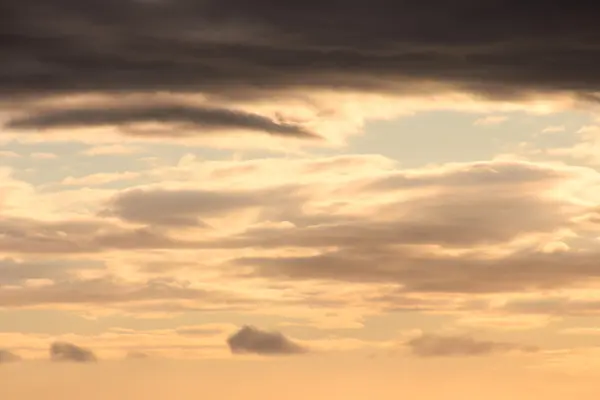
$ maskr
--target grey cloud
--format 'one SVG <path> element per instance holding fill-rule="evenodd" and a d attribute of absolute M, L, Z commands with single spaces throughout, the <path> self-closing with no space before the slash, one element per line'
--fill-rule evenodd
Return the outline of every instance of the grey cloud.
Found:
<path fill-rule="evenodd" d="M 5 259 L 0 259 L 0 286 L 5 285 L 16 285 L 21 284 L 28 280 L 35 279 L 42 279 L 55 280 L 68 279 L 72 274 L 86 270 L 102 269 L 102 263 L 93 261 L 53 260 L 19 262 L 13 259 L 7 258 Z"/>
<path fill-rule="evenodd" d="M 567 296 L 546 296 L 542 297 L 525 299 L 516 299 L 510 300 L 505 304 L 499 308 L 504 311 L 522 314 L 556 315 L 559 316 L 595 316 L 600 314 L 600 300 L 594 299 L 584 299 L 570 298 Z"/>
<path fill-rule="evenodd" d="M 161 189 L 145 190 L 138 189 L 123 192 L 114 197 L 102 215 L 109 216 L 116 216 L 125 220 L 153 225 L 172 226 L 205 226 L 201 220 L 202 217 L 213 217 L 234 211 L 253 207 L 268 208 L 272 210 L 285 209 L 290 200 L 299 201 L 301 197 L 297 187 L 290 186 L 263 190 L 246 191 L 168 190 Z"/>
<path fill-rule="evenodd" d="M 537 164 L 517 161 L 483 161 L 456 165 L 443 171 L 425 171 L 420 173 L 400 171 L 392 173 L 365 184 L 359 188 L 366 191 L 381 192 L 393 190 L 402 190 L 420 188 L 429 188 L 443 185 L 462 190 L 479 189 L 483 184 L 489 190 L 504 190 L 517 187 L 520 192 L 534 193 L 540 190 L 575 176 L 583 170 L 575 168 L 560 170 Z"/>
<path fill-rule="evenodd" d="M 397 249 L 381 247 L 372 247 L 363 249 L 343 250 L 313 256 L 268 258 L 243 258 L 236 261 L 233 267 L 240 265 L 253 267 L 252 275 L 281 279 L 302 280 L 318 279 L 323 280 L 357 282 L 396 283 L 402 287 L 401 292 L 480 293 L 509 292 L 528 290 L 553 289 L 572 286 L 600 277 L 600 269 L 596 261 L 600 254 L 596 251 L 545 254 L 534 250 L 518 252 L 504 257 L 490 258 L 464 255 L 457 257 L 421 253 L 407 249 Z"/>
<path fill-rule="evenodd" d="M 286 231 L 264 228 L 253 229 L 231 241 L 231 246 L 252 246 L 269 248 L 290 246 L 301 247 L 314 247 L 341 246 L 345 247 L 420 244 L 435 244 L 450 247 L 463 247 L 505 242 L 527 233 L 546 232 L 568 224 L 567 204 L 543 200 L 517 193 L 505 193 L 496 195 L 492 193 L 478 195 L 474 193 L 469 195 L 451 194 L 402 202 L 378 208 L 379 215 L 389 215 L 388 221 L 375 220 L 371 218 L 352 218 L 327 224 L 318 224 L 300 227 Z"/>
<path fill-rule="evenodd" d="M 171 249 L 197 247 L 199 243 L 194 243 L 183 240 L 175 240 L 162 230 L 152 227 L 126 228 L 117 226 L 113 223 L 97 219 L 91 219 L 87 221 L 81 221 L 61 220 L 50 222 L 27 218 L 6 218 L 0 221 L 0 250 L 6 253 L 19 254 L 25 253 L 32 254 L 76 254 L 97 253 L 113 249 Z"/>
<path fill-rule="evenodd" d="M 8 350 L 4 349 L 0 349 L 0 364 L 16 362 L 21 360 L 21 357 L 14 353 Z"/>
<path fill-rule="evenodd" d="M 430 334 L 426 334 L 409 340 L 406 344 L 413 355 L 420 357 L 462 357 L 483 356 L 513 351 L 526 352 L 535 352 L 537 348 L 530 346 L 525 346 L 512 343 L 478 340 L 468 336 L 460 335 L 446 336 Z"/>
<path fill-rule="evenodd" d="M 520 237 L 556 231 L 560 229 L 579 229 L 571 220 L 592 211 L 573 203 L 566 197 L 561 200 L 543 194 L 552 192 L 558 186 L 589 175 L 587 170 L 565 170 L 520 163 L 489 163 L 465 165 L 450 172 L 411 177 L 410 188 L 427 189 L 423 196 L 404 197 L 373 209 L 365 216 L 323 221 L 281 229 L 263 228 L 250 230 L 234 238 L 223 241 L 226 246 L 270 249 L 291 247 L 321 249 L 323 253 L 303 256 L 249 257 L 233 260 L 231 268 L 246 267 L 244 274 L 281 279 L 311 279 L 362 282 L 385 282 L 399 284 L 406 292 L 431 292 L 476 293 L 542 289 L 574 285 L 599 276 L 600 270 L 594 261 L 598 254 L 596 250 L 546 254 L 533 245 L 510 254 L 494 257 L 478 254 L 475 246 L 504 244 Z M 434 254 L 420 246 L 427 245 L 470 250 L 466 255 Z M 356 195 L 371 195 L 372 190 L 360 185 Z M 384 185 L 390 191 L 403 184 L 397 182 L 390 187 L 389 182 Z M 493 178 L 486 184 L 488 174 Z"/>
<path fill-rule="evenodd" d="M 105 277 L 92 279 L 75 279 L 54 282 L 53 284 L 36 287 L 24 287 L 7 289 L 0 291 L 0 306 L 7 307 L 20 307 L 69 305 L 83 307 L 88 305 L 109 306 L 148 312 L 165 311 L 170 312 L 193 311 L 223 309 L 244 309 L 253 304 L 251 299 L 240 297 L 230 292 L 215 290 L 208 290 L 191 287 L 188 282 L 167 278 L 158 278 L 137 282 L 128 282 L 112 277 Z M 177 308 L 171 309 L 170 304 Z"/>
<path fill-rule="evenodd" d="M 266 117 L 241 111 L 226 109 L 162 104 L 164 105 L 132 106 L 122 105 L 118 107 L 106 105 L 100 108 L 64 109 L 45 111 L 38 111 L 26 116 L 13 119 L 8 122 L 6 127 L 13 129 L 61 129 L 77 127 L 112 126 L 129 126 L 137 123 L 152 122 L 171 124 L 174 129 L 167 131 L 156 131 L 127 129 L 123 130 L 124 134 L 143 137 L 162 136 L 184 137 L 198 134 L 194 131 L 198 129 L 212 131 L 217 130 L 238 129 L 261 132 L 277 135 L 302 138 L 316 138 L 318 136 L 299 126 L 276 121 Z"/>
<path fill-rule="evenodd" d="M 308 351 L 306 348 L 289 339 L 279 332 L 274 332 L 264 331 L 252 326 L 245 326 L 227 339 L 227 343 L 232 353 L 237 354 L 283 355 L 300 354 Z"/>
<path fill-rule="evenodd" d="M 67 342 L 53 342 L 50 347 L 50 357 L 52 361 L 59 362 L 70 362 L 85 363 L 96 362 L 97 358 L 92 351 Z"/>
<path fill-rule="evenodd" d="M 524 234 L 549 231 L 569 225 L 569 218 L 582 211 L 566 199 L 560 200 L 544 195 L 557 185 L 577 176 L 576 171 L 562 170 L 522 163 L 489 162 L 483 163 L 464 164 L 449 171 L 417 175 L 397 173 L 394 177 L 378 178 L 369 183 L 356 184 L 346 196 L 372 196 L 390 193 L 398 189 L 428 189 L 424 194 L 396 200 L 391 199 L 364 217 L 358 217 L 316 218 L 310 223 L 302 223 L 308 216 L 297 216 L 293 221 L 298 228 L 285 230 L 253 229 L 231 241 L 231 246 L 280 247 L 290 246 L 303 247 L 375 247 L 388 245 L 433 244 L 451 247 L 464 247 L 505 242 Z"/>
<path fill-rule="evenodd" d="M 199 2 L 188 0 L 147 1 L 87 0 L 81 3 L 70 0 L 4 0 L 0 5 L 0 14 L 7 18 L 1 29 L 3 63 L 0 72 L 0 93 L 6 97 L 21 95 L 39 96 L 44 93 L 87 93 L 91 91 L 126 92 L 130 91 L 201 92 L 230 96 L 269 95 L 278 90 L 311 87 L 315 88 L 388 91 L 393 92 L 415 90 L 414 81 L 435 81 L 473 91 L 488 97 L 521 97 L 532 91 L 573 91 L 588 99 L 600 90 L 600 75 L 596 67 L 600 62 L 597 40 L 597 16 L 600 11 L 597 2 L 557 0 L 551 3 L 540 0 L 521 2 L 510 0 L 472 1 L 352 0 L 341 3 L 332 0 L 293 2 L 284 6 L 273 0 L 210 0 Z"/>

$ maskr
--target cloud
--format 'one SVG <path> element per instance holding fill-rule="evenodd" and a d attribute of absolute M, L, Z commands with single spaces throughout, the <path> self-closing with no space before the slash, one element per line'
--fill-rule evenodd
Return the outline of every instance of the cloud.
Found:
<path fill-rule="evenodd" d="M 0 349 L 0 364 L 15 362 L 20 361 L 21 357 L 14 353 L 8 350 L 2 349 Z"/>
<path fill-rule="evenodd" d="M 401 292 L 444 293 L 493 293 L 532 290 L 555 289 L 580 285 L 591 279 L 600 278 L 600 268 L 593 262 L 599 255 L 597 251 L 588 251 L 581 253 L 547 254 L 531 251 L 525 251 L 511 255 L 492 258 L 463 255 L 453 256 L 407 250 L 372 247 L 368 248 L 333 252 L 312 256 L 260 258 L 243 258 L 236 262 L 240 265 L 255 267 L 253 274 L 274 279 L 313 280 L 384 283 L 395 283 L 402 287 Z"/>
<path fill-rule="evenodd" d="M 185 248 L 194 245 L 183 240 L 178 241 L 168 236 L 166 232 L 156 227 L 124 227 L 109 221 L 91 217 L 83 219 L 62 219 L 47 220 L 38 218 L 16 217 L 12 218 L 6 217 L 0 221 L 0 251 L 7 253 L 52 254 L 75 254 L 96 253 L 113 249 L 152 248 Z"/>
<path fill-rule="evenodd" d="M 35 152 L 30 154 L 30 157 L 35 159 L 42 160 L 49 160 L 56 159 L 58 156 L 56 154 L 44 152 Z"/>
<path fill-rule="evenodd" d="M 0 150 L 0 158 L 19 158 L 22 156 L 12 151 L 4 150 Z"/>
<path fill-rule="evenodd" d="M 295 223 L 287 227 L 257 227 L 221 242 L 230 248 L 249 248 L 271 250 L 293 248 L 303 250 L 304 254 L 241 257 L 233 261 L 232 268 L 241 267 L 250 268 L 255 276 L 299 280 L 320 279 L 334 281 L 397 283 L 407 291 L 430 292 L 491 292 L 548 288 L 573 285 L 598 276 L 600 271 L 593 263 L 598 251 L 592 247 L 569 251 L 570 247 L 565 244 L 560 252 L 548 253 L 549 244 L 561 242 L 555 238 L 573 232 L 598 229 L 593 222 L 589 226 L 584 221 L 596 213 L 590 203 L 581 203 L 569 194 L 575 187 L 590 187 L 598 184 L 598 176 L 589 169 L 572 169 L 559 166 L 499 161 L 487 163 L 471 163 L 430 170 L 392 173 L 382 178 L 367 179 L 365 184 L 356 185 L 348 184 L 344 196 L 353 196 L 357 202 L 363 196 L 371 202 L 362 204 L 359 214 L 337 214 L 331 208 L 325 219 L 314 213 L 302 224 L 303 214 L 291 220 Z M 386 200 L 377 202 L 379 195 Z"/>
<path fill-rule="evenodd" d="M 204 226 L 201 218 L 209 218 L 249 208 L 272 208 L 282 207 L 286 200 L 297 201 L 300 196 L 295 193 L 299 189 L 289 185 L 288 187 L 260 190 L 192 190 L 138 189 L 121 192 L 114 197 L 102 215 L 109 216 L 116 216 L 124 220 L 156 226 Z"/>
<path fill-rule="evenodd" d="M 128 146 L 120 144 L 114 144 L 110 145 L 101 145 L 91 146 L 80 153 L 87 156 L 108 156 L 125 155 L 129 155 L 143 152 L 143 149 L 140 147 L 132 146 Z"/>
<path fill-rule="evenodd" d="M 498 125 L 504 122 L 508 119 L 506 116 L 488 116 L 476 120 L 474 123 L 475 126 L 491 126 Z"/>
<path fill-rule="evenodd" d="M 239 0 L 193 2 L 189 0 L 174 0 L 158 2 L 129 2 L 88 0 L 85 7 L 61 0 L 40 3 L 34 0 L 3 3 L 2 14 L 9 16 L 10 24 L 2 29 L 7 38 L 0 80 L 3 95 L 102 91 L 200 91 L 241 96 L 254 91 L 271 92 L 277 89 L 312 87 L 342 90 L 346 88 L 394 91 L 402 84 L 418 81 L 435 81 L 467 88 L 489 96 L 511 96 L 533 91 L 576 91 L 587 95 L 599 90 L 600 78 L 595 67 L 599 56 L 593 39 L 596 28 L 597 3 L 589 2 L 575 4 L 562 0 L 550 6 L 540 1 L 517 4 L 507 0 L 495 0 L 484 7 L 467 0 L 449 3 L 433 1 L 396 4 L 380 0 L 375 3 L 358 0 L 346 2 L 342 13 L 338 3 L 330 0 L 303 4 L 283 9 L 275 7 L 272 0 L 262 0 L 251 5 Z"/>
<path fill-rule="evenodd" d="M 264 331 L 252 326 L 244 326 L 234 334 L 227 339 L 227 343 L 232 353 L 237 354 L 283 355 L 300 354 L 308 351 L 306 348 L 289 339 L 279 332 L 274 332 Z"/>
<path fill-rule="evenodd" d="M 51 307 L 62 306 L 80 309 L 84 309 L 92 305 L 101 308 L 114 308 L 141 312 L 146 307 L 148 312 L 199 310 L 236 309 L 242 310 L 253 305 L 253 301 L 246 296 L 239 297 L 232 292 L 228 292 L 191 286 L 190 282 L 164 277 L 136 281 L 126 280 L 112 275 L 98 278 L 73 278 L 65 280 L 59 280 L 42 285 L 34 285 L 6 288 L 0 291 L 0 307 Z"/>
<path fill-rule="evenodd" d="M 129 360 L 145 360 L 150 358 L 150 355 L 147 353 L 139 351 L 131 351 L 126 354 L 125 358 Z"/>
<path fill-rule="evenodd" d="M 430 334 L 424 334 L 405 342 L 413 355 L 420 357 L 460 357 L 483 356 L 514 351 L 525 352 L 535 352 L 537 349 L 533 347 L 520 345 L 511 343 L 488 341 L 478 340 L 468 336 L 445 336 Z"/>
<path fill-rule="evenodd" d="M 59 362 L 67 362 L 88 363 L 98 361 L 95 355 L 92 351 L 67 342 L 54 342 L 50 347 L 50 357 L 52 361 Z"/>
<path fill-rule="evenodd" d="M 566 130 L 565 126 L 561 125 L 552 125 L 544 128 L 541 132 L 544 134 L 549 134 L 563 132 Z"/>
<path fill-rule="evenodd" d="M 526 315 L 539 315 L 564 316 L 594 316 L 600 314 L 600 300 L 595 296 L 583 297 L 575 295 L 561 294 L 540 296 L 536 296 L 521 298 L 514 298 L 507 301 L 503 305 L 497 308 L 506 312 L 519 313 Z"/>
<path fill-rule="evenodd" d="M 183 137 L 205 133 L 204 130 L 212 131 L 217 130 L 246 130 L 299 138 L 318 138 L 316 135 L 297 125 L 275 121 L 260 115 L 229 109 L 192 107 L 184 105 L 170 105 L 126 106 L 113 107 L 106 105 L 100 108 L 61 109 L 49 111 L 38 111 L 33 114 L 13 119 L 8 122 L 6 127 L 10 129 L 25 130 L 37 130 L 82 128 L 124 126 L 129 128 L 123 130 L 123 134 L 139 137 L 168 136 Z M 157 129 L 135 129 L 136 124 L 150 123 L 163 124 Z M 196 133 L 199 128 L 201 133 Z"/>
<path fill-rule="evenodd" d="M 176 333 L 180 335 L 189 336 L 202 337 L 207 336 L 218 335 L 224 332 L 230 326 L 226 325 L 222 325 L 211 324 L 204 326 L 190 326 L 180 327 L 176 329 Z"/>
<path fill-rule="evenodd" d="M 0 286 L 5 285 L 25 284 L 28 280 L 65 280 L 77 273 L 89 270 L 95 270 L 99 269 L 99 263 L 87 261 L 59 260 L 31 261 L 18 261 L 10 258 L 0 259 Z"/>
<path fill-rule="evenodd" d="M 483 8 L 469 0 L 461 0 L 451 7 L 441 1 L 397 5 L 385 0 L 378 0 L 375 5 L 363 0 L 345 2 L 341 13 L 339 3 L 329 0 L 279 10 L 271 0 L 262 0 L 251 8 L 239 0 L 208 0 L 197 4 L 189 0 L 148 1 L 86 1 L 86 8 L 61 0 L 51 0 L 40 4 L 35 0 L 27 0 L 17 4 L 6 2 L 0 11 L 12 21 L 2 30 L 7 42 L 0 71 L 0 98 L 8 116 L 7 137 L 33 141 L 69 138 L 76 141 L 93 142 L 121 140 L 110 133 L 124 134 L 128 141 L 174 140 L 240 148 L 265 148 L 290 151 L 289 141 L 282 144 L 279 138 L 327 138 L 322 141 L 296 141 L 294 145 L 335 145 L 361 130 L 365 120 L 403 114 L 426 109 L 481 108 L 482 102 L 493 103 L 494 112 L 507 107 L 543 111 L 597 102 L 600 80 L 597 70 L 586 66 L 597 65 L 599 55 L 594 43 L 596 4 L 575 6 L 562 0 L 550 8 L 538 2 L 524 5 L 507 0 L 496 0 Z M 258 140 L 237 136 L 240 130 L 276 135 Z M 51 134 L 33 134 L 38 128 L 54 128 Z M 88 132 L 65 130 L 60 127 L 80 127 Z M 237 135 L 207 134 L 210 130 Z M 89 97 L 104 100 L 90 105 Z M 147 127 L 159 120 L 163 126 Z M 88 131 L 102 126 L 109 129 Z"/>

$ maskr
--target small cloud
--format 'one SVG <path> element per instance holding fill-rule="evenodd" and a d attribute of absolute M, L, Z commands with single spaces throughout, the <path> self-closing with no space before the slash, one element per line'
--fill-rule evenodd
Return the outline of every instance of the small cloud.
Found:
<path fill-rule="evenodd" d="M 19 158 L 20 156 L 20 155 L 12 151 L 10 151 L 2 150 L 4 151 L 0 151 L 0 158 Z"/>
<path fill-rule="evenodd" d="M 563 132 L 567 129 L 563 126 L 561 125 L 559 126 L 549 126 L 545 127 L 542 131 L 542 133 L 554 133 Z"/>
<path fill-rule="evenodd" d="M 600 133 L 600 126 L 596 125 L 585 125 L 587 126 L 582 126 L 576 133 L 585 135 L 588 134 L 595 134 Z"/>
<path fill-rule="evenodd" d="M 499 342 L 479 340 L 466 336 L 459 335 L 451 336 L 444 336 L 432 334 L 424 334 L 410 340 L 406 343 L 413 355 L 420 357 L 455 357 L 482 356 L 513 351 L 530 352 L 536 351 L 536 348 L 512 343 Z"/>
<path fill-rule="evenodd" d="M 592 327 L 579 327 L 577 328 L 571 328 L 565 329 L 560 331 L 561 334 L 573 335 L 590 336 L 599 336 L 600 334 L 600 328 Z"/>
<path fill-rule="evenodd" d="M 476 120 L 474 123 L 475 126 L 489 126 L 496 125 L 500 124 L 504 122 L 508 119 L 506 116 L 487 116 Z"/>
<path fill-rule="evenodd" d="M 54 342 L 50 348 L 50 357 L 52 361 L 59 362 L 77 362 L 81 363 L 96 362 L 97 359 L 94 353 L 90 350 L 65 342 Z"/>
<path fill-rule="evenodd" d="M 30 156 L 31 158 L 40 159 L 56 159 L 57 157 L 57 155 L 52 153 L 42 152 L 33 152 L 35 153 L 31 153 Z"/>
<path fill-rule="evenodd" d="M 129 360 L 142 360 L 150 358 L 150 355 L 144 352 L 138 351 L 131 351 L 127 353 L 125 358 Z"/>
<path fill-rule="evenodd" d="M 78 177 L 69 176 L 63 179 L 60 183 L 66 186 L 97 186 L 117 182 L 131 180 L 137 178 L 141 175 L 137 172 L 125 171 L 127 172 L 107 173 L 99 173 Z"/>
<path fill-rule="evenodd" d="M 188 326 L 184 327 L 180 327 L 175 330 L 179 335 L 192 336 L 211 336 L 218 335 L 224 332 L 225 327 L 213 326 Z"/>
<path fill-rule="evenodd" d="M 20 361 L 21 357 L 14 353 L 8 350 L 2 349 L 0 349 L 0 364 L 1 364 Z"/>
<path fill-rule="evenodd" d="M 81 154 L 89 156 L 114 155 L 124 155 L 133 154 L 141 152 L 140 147 L 118 144 L 111 145 L 103 145 L 93 146 L 83 151 Z"/>
<path fill-rule="evenodd" d="M 306 353 L 309 350 L 289 339 L 279 332 L 274 332 L 264 331 L 252 326 L 245 326 L 227 339 L 227 343 L 232 353 L 237 354 L 283 355 Z"/>

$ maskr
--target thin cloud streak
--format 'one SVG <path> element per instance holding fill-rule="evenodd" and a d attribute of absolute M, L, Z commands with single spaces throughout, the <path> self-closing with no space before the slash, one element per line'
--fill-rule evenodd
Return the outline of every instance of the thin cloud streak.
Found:
<path fill-rule="evenodd" d="M 166 105 L 130 106 L 123 105 L 117 107 L 106 105 L 100 108 L 61 109 L 46 111 L 38 111 L 26 116 L 15 118 L 8 121 L 5 128 L 20 130 L 53 130 L 57 129 L 132 126 L 136 124 L 151 123 L 165 124 L 165 126 L 157 131 L 142 128 L 138 129 L 129 128 L 123 130 L 123 134 L 138 137 L 168 136 L 181 137 L 203 135 L 204 131 L 245 130 L 304 139 L 318 139 L 317 135 L 297 125 L 276 121 L 264 116 L 236 110 L 180 105 Z"/>

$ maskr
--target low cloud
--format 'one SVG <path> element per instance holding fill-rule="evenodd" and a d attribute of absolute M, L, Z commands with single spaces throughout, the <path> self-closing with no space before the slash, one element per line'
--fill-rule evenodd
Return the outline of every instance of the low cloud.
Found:
<path fill-rule="evenodd" d="M 504 353 L 513 351 L 524 352 L 531 352 L 536 351 L 536 348 L 512 343 L 478 340 L 468 336 L 446 336 L 431 334 L 422 334 L 424 335 L 409 340 L 406 344 L 413 355 L 420 357 L 461 357 L 484 356 L 499 353 Z"/>
<path fill-rule="evenodd" d="M 51 344 L 50 349 L 50 359 L 55 362 L 66 362 L 89 363 L 97 361 L 97 357 L 92 351 L 67 342 L 56 342 Z"/>
<path fill-rule="evenodd" d="M 151 358 L 151 356 L 147 353 L 139 351 L 131 351 L 126 354 L 125 358 L 129 360 L 145 360 Z"/>
<path fill-rule="evenodd" d="M 232 353 L 237 354 L 281 355 L 286 355 L 306 353 L 308 349 L 285 337 L 282 333 L 276 332 L 265 331 L 252 326 L 245 326 L 227 339 L 227 343 Z"/>
<path fill-rule="evenodd" d="M 8 350 L 2 349 L 0 349 L 0 364 L 16 362 L 21 360 L 21 357 L 14 353 Z"/>

